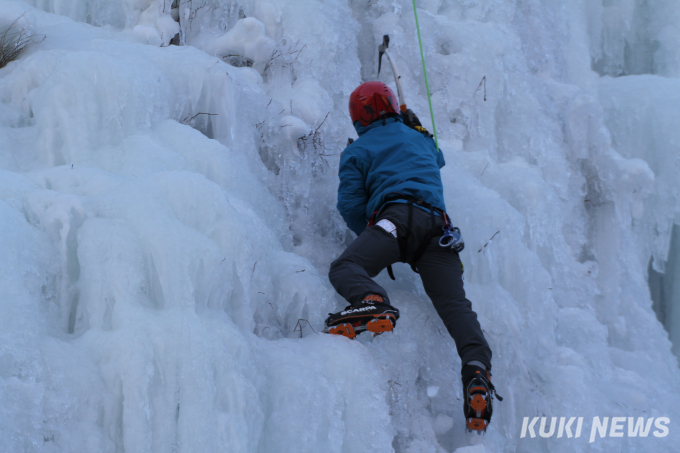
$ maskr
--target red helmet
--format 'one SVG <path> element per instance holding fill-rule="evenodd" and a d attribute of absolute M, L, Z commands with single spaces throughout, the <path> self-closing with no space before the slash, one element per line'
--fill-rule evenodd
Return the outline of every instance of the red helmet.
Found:
<path fill-rule="evenodd" d="M 384 83 L 377 81 L 370 81 L 362 84 L 355 89 L 350 96 L 349 103 L 350 116 L 353 123 L 359 121 L 362 126 L 367 126 L 384 115 L 392 114 L 399 115 L 399 105 L 396 97 L 390 88 Z"/>

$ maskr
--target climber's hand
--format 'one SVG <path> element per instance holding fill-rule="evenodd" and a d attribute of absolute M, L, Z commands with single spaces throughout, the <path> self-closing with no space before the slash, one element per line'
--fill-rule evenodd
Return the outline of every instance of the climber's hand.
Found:
<path fill-rule="evenodd" d="M 411 109 L 407 109 L 406 111 L 402 113 L 402 117 L 404 124 L 411 128 L 416 129 L 416 127 L 422 127 L 422 125 L 418 118 L 415 114 Z"/>

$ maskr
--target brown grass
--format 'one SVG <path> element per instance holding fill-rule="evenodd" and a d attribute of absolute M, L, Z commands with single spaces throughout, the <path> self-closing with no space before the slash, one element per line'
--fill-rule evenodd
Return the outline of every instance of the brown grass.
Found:
<path fill-rule="evenodd" d="M 0 68 L 4 67 L 9 63 L 17 59 L 21 52 L 31 43 L 37 43 L 36 38 L 38 35 L 32 34 L 26 28 L 18 26 L 18 21 L 24 15 L 22 14 L 9 25 L 4 31 L 0 32 Z"/>

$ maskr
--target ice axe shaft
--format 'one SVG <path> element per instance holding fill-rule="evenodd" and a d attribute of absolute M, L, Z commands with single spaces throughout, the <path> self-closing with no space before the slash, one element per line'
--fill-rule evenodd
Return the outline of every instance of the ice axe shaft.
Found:
<path fill-rule="evenodd" d="M 378 75 L 379 77 L 381 66 L 381 62 L 383 54 L 386 55 L 391 66 L 393 74 L 394 75 L 397 88 L 397 92 L 401 111 L 405 112 L 407 109 L 404 96 L 399 74 L 395 63 L 390 54 L 388 49 L 389 43 L 389 36 L 384 34 L 383 39 L 383 43 L 379 47 L 379 64 Z"/>

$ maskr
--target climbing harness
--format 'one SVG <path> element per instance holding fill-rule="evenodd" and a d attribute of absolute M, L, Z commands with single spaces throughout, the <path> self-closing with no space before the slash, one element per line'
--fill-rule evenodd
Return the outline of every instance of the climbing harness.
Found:
<path fill-rule="evenodd" d="M 406 230 L 403 232 L 397 232 L 397 237 L 400 253 L 399 261 L 404 262 L 409 264 L 414 272 L 419 273 L 417 269 L 416 263 L 424 253 L 432 238 L 440 237 L 439 242 L 440 246 L 453 249 L 457 254 L 464 249 L 464 242 L 459 228 L 451 225 L 448 216 L 444 210 L 435 207 L 421 199 L 412 196 L 399 193 L 391 193 L 386 196 L 380 209 L 374 212 L 369 220 L 368 226 L 374 225 L 381 212 L 390 202 L 394 202 L 400 200 L 404 200 L 408 206 L 408 217 Z M 429 235 L 423 240 L 418 248 L 413 255 L 410 261 L 407 261 L 408 245 L 408 241 L 411 235 L 413 214 L 414 205 L 422 207 L 430 211 L 431 221 L 431 229 Z M 441 230 L 436 227 L 436 215 L 443 217 L 445 222 Z M 395 280 L 394 274 L 390 265 L 387 268 L 390 279 Z"/>

